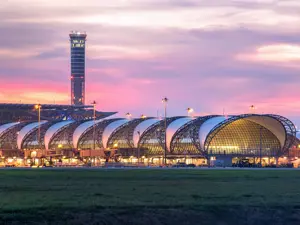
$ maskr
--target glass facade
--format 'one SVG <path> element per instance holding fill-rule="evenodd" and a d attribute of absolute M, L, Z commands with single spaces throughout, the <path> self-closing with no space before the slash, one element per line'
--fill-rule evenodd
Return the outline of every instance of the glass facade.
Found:
<path fill-rule="evenodd" d="M 243 119 L 239 119 L 229 124 L 217 132 L 211 141 L 206 147 L 208 153 L 216 155 L 221 154 L 242 155 L 247 156 L 256 155 L 256 156 L 260 155 L 260 149 L 262 156 L 276 156 L 280 153 L 281 147 L 280 143 L 278 139 L 271 131 L 264 127 L 256 123 L 249 120 Z"/>
<path fill-rule="evenodd" d="M 69 123 L 65 121 L 53 121 L 41 124 L 40 135 L 34 121 L 17 124 L 7 129 L 4 124 L 0 125 L 0 150 L 13 150 L 19 148 L 19 150 L 36 150 L 41 148 L 51 150 L 105 150 L 107 151 L 119 149 L 123 156 L 134 156 L 137 152 L 137 148 L 144 157 L 156 157 L 160 158 L 163 156 L 165 147 L 165 120 L 152 121 L 142 128 L 141 133 L 137 136 L 136 132 L 137 126 L 147 119 L 132 119 L 119 126 L 108 126 L 117 121 L 125 121 L 121 118 L 108 119 L 100 120 L 93 126 L 93 120 L 89 121 L 88 126 L 78 127 L 86 120 Z M 226 155 L 233 157 L 279 157 L 286 154 L 285 148 L 289 149 L 292 147 L 296 150 L 300 142 L 295 142 L 296 130 L 294 125 L 288 126 L 290 124 L 288 119 L 274 115 L 243 115 L 230 117 L 206 130 L 202 129 L 209 120 L 214 120 L 217 116 L 213 115 L 211 116 L 199 117 L 181 126 L 172 134 L 168 131 L 169 136 L 167 144 L 168 148 L 167 156 L 170 157 L 204 157 Z M 172 117 L 167 119 L 168 130 L 172 123 L 184 117 Z M 26 124 L 31 127 L 30 130 L 22 131 Z M 52 134 L 50 129 L 53 125 L 56 129 Z M 204 133 L 204 138 L 200 139 L 202 133 Z M 48 135 L 44 134 L 49 130 Z M 111 127 L 115 127 L 113 131 Z"/>
<path fill-rule="evenodd" d="M 70 36 L 71 58 L 71 104 L 74 105 L 84 105 L 85 103 L 85 50 L 86 36 L 88 36 L 84 33 L 77 32 L 73 32 L 68 36 Z"/>

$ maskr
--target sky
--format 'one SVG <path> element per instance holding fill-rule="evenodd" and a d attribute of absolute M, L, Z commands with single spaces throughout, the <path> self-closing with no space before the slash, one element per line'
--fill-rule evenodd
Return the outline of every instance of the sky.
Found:
<path fill-rule="evenodd" d="M 0 0 L 0 84 L 0 102 L 25 103 L 49 103 L 70 104 L 70 47 L 68 33 L 73 30 L 87 31 L 86 60 L 86 104 L 96 100 L 98 111 L 119 111 L 119 116 L 123 116 L 128 112 L 137 118 L 142 114 L 150 116 L 163 115 L 163 106 L 161 100 L 166 95 L 169 99 L 167 111 L 170 116 L 187 115 L 186 109 L 190 107 L 194 109 L 194 115 L 250 113 L 249 105 L 255 105 L 254 113 L 271 113 L 283 115 L 300 125 L 300 0 L 109 0 Z"/>

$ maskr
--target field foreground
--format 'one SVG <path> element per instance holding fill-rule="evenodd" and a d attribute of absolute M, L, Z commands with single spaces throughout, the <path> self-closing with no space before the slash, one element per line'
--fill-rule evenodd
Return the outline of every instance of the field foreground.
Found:
<path fill-rule="evenodd" d="M 125 170 L 101 169 L 97 170 L 69 169 L 53 170 L 34 169 L 30 170 L 0 170 L 0 224 L 82 224 L 174 224 L 300 224 L 300 171 L 284 170 L 198 170 L 191 169 L 153 170 Z"/>

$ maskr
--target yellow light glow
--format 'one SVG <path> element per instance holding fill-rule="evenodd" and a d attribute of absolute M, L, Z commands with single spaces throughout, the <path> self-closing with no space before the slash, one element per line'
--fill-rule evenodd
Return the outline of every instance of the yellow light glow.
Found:
<path fill-rule="evenodd" d="M 145 119 L 143 118 L 147 118 L 147 116 L 143 114 L 142 113 L 141 118 Z"/>
<path fill-rule="evenodd" d="M 36 151 L 32 151 L 31 154 L 32 159 L 33 158 L 37 156 L 37 152 Z"/>
<path fill-rule="evenodd" d="M 194 111 L 194 109 L 192 108 L 187 108 L 188 113 L 190 113 Z"/>
<path fill-rule="evenodd" d="M 298 148 L 300 148 L 300 144 L 299 143 Z"/>
<path fill-rule="evenodd" d="M 12 158 L 8 158 L 7 162 L 9 163 L 13 162 L 13 159 Z"/>
<path fill-rule="evenodd" d="M 238 150 L 239 148 L 239 146 L 210 146 L 210 148 L 215 149 L 225 149 L 223 150 L 228 149 L 226 150 L 230 149 L 233 149 Z"/>
<path fill-rule="evenodd" d="M 112 146 L 114 147 L 118 147 L 118 143 L 116 143 Z"/>
<path fill-rule="evenodd" d="M 62 144 L 58 144 L 58 148 L 62 148 L 64 146 Z"/>

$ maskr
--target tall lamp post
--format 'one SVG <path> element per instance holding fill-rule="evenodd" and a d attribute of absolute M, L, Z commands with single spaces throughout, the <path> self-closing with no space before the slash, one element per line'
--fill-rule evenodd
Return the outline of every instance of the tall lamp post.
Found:
<path fill-rule="evenodd" d="M 165 116 L 164 120 L 165 136 L 164 152 L 164 165 L 166 165 L 167 161 L 166 159 L 167 155 L 167 103 L 169 99 L 166 97 L 162 99 L 162 103 L 164 104 L 164 118 Z"/>
<path fill-rule="evenodd" d="M 38 139 L 37 137 L 38 141 L 37 139 L 38 143 L 38 147 L 41 152 L 41 148 L 40 135 L 40 127 L 41 117 L 40 119 L 41 115 L 41 104 L 37 104 L 36 103 L 35 108 L 38 112 Z"/>
<path fill-rule="evenodd" d="M 250 108 L 250 112 L 253 114 L 255 114 L 255 109 L 257 108 L 253 105 L 252 105 L 248 108 Z"/>
<path fill-rule="evenodd" d="M 187 108 L 187 112 L 189 118 L 190 115 L 192 118 L 192 113 L 194 112 L 193 108 L 189 108 L 191 107 Z"/>
<path fill-rule="evenodd" d="M 261 125 L 260 127 L 260 166 L 262 166 L 262 131 L 263 127 Z"/>
<path fill-rule="evenodd" d="M 126 117 L 130 120 L 132 116 L 132 114 L 128 112 L 128 113 L 125 114 Z"/>
<path fill-rule="evenodd" d="M 140 138 L 140 131 L 137 131 L 138 137 L 139 137 L 138 140 L 138 147 L 137 145 L 138 149 L 138 156 L 137 154 L 138 160 L 138 165 L 139 167 L 140 159 L 140 148 L 139 144 Z"/>
<path fill-rule="evenodd" d="M 94 151 L 96 147 L 95 138 L 95 133 L 96 117 L 96 101 L 94 101 L 92 102 L 93 108 L 93 149 Z M 92 155 L 90 150 L 90 158 L 92 159 Z M 91 166 L 92 164 L 92 160 L 91 161 Z M 94 160 L 95 162 L 95 159 Z"/>

